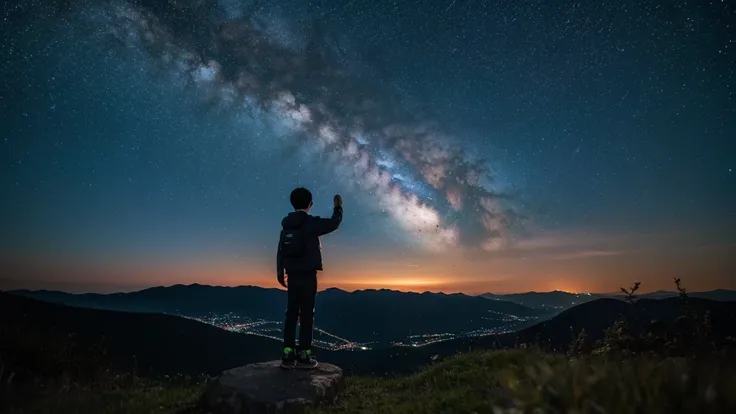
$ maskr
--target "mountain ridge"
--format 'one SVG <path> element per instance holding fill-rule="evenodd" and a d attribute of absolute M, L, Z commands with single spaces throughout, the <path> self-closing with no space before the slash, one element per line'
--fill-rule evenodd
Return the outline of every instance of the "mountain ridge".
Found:
<path fill-rule="evenodd" d="M 459 292 L 447 293 L 443 291 L 436 292 L 428 291 L 419 292 L 415 291 L 405 291 L 387 288 L 372 288 L 349 290 L 333 287 L 329 287 L 318 291 L 322 292 L 341 292 L 349 294 L 374 291 L 381 292 L 392 292 L 421 295 L 425 294 L 434 295 L 452 296 L 508 298 L 529 295 L 555 295 L 553 294 L 573 296 L 624 297 L 623 293 L 619 292 L 604 293 L 600 292 L 570 292 L 562 290 L 540 291 L 509 292 L 503 293 L 486 292 L 478 294 Z M 282 291 L 282 288 L 261 286 L 249 284 L 232 286 L 226 285 L 214 285 L 197 283 L 185 284 L 180 283 L 171 285 L 157 285 L 136 290 L 104 293 L 92 292 L 82 292 L 76 293 L 53 289 L 0 289 L 0 292 L 22 293 L 62 293 L 79 296 L 90 295 L 111 296 L 176 288 L 214 288 L 233 289 L 250 288 L 271 291 Z M 713 294 L 721 294 L 734 295 L 732 300 L 736 300 L 736 290 L 719 288 L 711 290 L 692 292 L 687 294 L 694 297 Z M 636 297 L 645 298 L 660 295 L 677 296 L 678 292 L 659 289 L 655 291 L 638 293 Z"/>
<path fill-rule="evenodd" d="M 386 289 L 371 289 L 349 292 L 337 289 L 328 289 L 318 292 L 316 300 L 316 327 L 356 343 L 371 346 L 384 346 L 405 339 L 407 335 L 422 335 L 440 332 L 456 335 L 481 329 L 502 330 L 511 325 L 517 328 L 532 323 L 546 314 L 542 311 L 508 301 L 491 301 L 477 296 L 430 293 L 409 293 Z M 268 321 L 279 324 L 283 319 L 286 290 L 253 286 L 227 287 L 194 284 L 150 288 L 134 292 L 110 294 L 71 294 L 66 292 L 17 290 L 10 293 L 62 304 L 92 308 L 134 312 L 165 313 L 197 318 L 206 318 L 216 315 L 232 314 L 244 321 Z M 392 320 L 392 324 L 384 324 L 383 320 Z M 319 309 L 330 309 L 326 313 Z"/>
<path fill-rule="evenodd" d="M 614 293 L 573 293 L 556 290 L 548 292 L 532 292 L 500 294 L 486 293 L 479 296 L 492 300 L 503 300 L 512 302 L 539 309 L 562 310 L 581 303 L 603 298 L 608 298 L 624 300 L 626 296 L 622 292 Z M 716 290 L 696 292 L 688 292 L 688 297 L 707 299 L 719 301 L 736 301 L 736 290 L 717 289 Z M 651 292 L 638 294 L 635 296 L 640 299 L 659 299 L 675 297 L 679 296 L 679 292 L 660 290 Z"/>

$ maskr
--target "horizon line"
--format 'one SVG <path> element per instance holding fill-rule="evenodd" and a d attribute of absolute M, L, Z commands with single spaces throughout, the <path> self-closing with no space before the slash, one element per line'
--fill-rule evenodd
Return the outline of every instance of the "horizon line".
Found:
<path fill-rule="evenodd" d="M 421 291 L 385 288 L 346 289 L 333 286 L 318 289 L 318 292 L 332 290 L 336 290 L 348 293 L 364 292 L 369 291 L 384 291 L 404 293 L 424 294 L 428 293 L 433 294 L 453 295 L 476 296 L 495 295 L 502 296 L 528 294 L 563 293 L 575 295 L 621 295 L 621 291 L 607 292 L 571 292 L 562 290 L 540 291 L 504 292 L 485 292 L 481 293 L 449 292 L 439 291 L 435 292 L 427 290 Z M 108 295 L 141 292 L 147 290 L 159 288 L 188 287 L 195 287 L 193 286 L 220 288 L 255 288 L 267 290 L 287 290 L 280 287 L 270 287 L 251 284 L 235 285 L 223 285 L 196 283 L 197 282 L 188 284 L 180 283 L 169 285 L 156 285 L 125 290 L 105 292 L 94 291 L 74 292 L 58 289 L 51 289 L 43 288 L 39 289 L 19 288 L 8 289 L 0 288 L 0 292 L 26 291 L 35 292 L 58 292 L 77 295 L 92 294 Z M 678 293 L 674 291 L 661 290 L 645 291 L 640 294 L 663 293 Z M 688 293 L 702 293 L 728 289 L 719 288 L 710 290 L 694 292 Z"/>

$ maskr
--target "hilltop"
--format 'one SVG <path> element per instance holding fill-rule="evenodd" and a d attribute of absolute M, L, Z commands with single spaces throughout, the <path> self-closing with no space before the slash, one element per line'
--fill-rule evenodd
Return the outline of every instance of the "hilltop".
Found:
<path fill-rule="evenodd" d="M 734 367 L 733 362 L 723 367 L 713 360 L 707 363 L 685 360 L 665 360 L 652 357 L 618 361 L 611 361 L 601 358 L 589 358 L 572 360 L 560 355 L 545 354 L 532 350 L 474 352 L 457 356 L 412 375 L 390 379 L 350 378 L 345 396 L 336 406 L 317 409 L 315 413 L 329 414 L 336 413 L 437 413 L 442 412 L 465 413 L 520 413 L 540 409 L 544 412 L 613 413 L 634 413 L 663 414 L 692 412 L 711 413 L 735 412 L 736 406 L 736 377 L 729 375 L 729 367 Z"/>
<path fill-rule="evenodd" d="M 348 377 L 346 390 L 335 406 L 320 406 L 308 411 L 312 414 L 360 413 L 381 413 L 406 414 L 443 412 L 462 413 L 524 413 L 537 409 L 553 413 L 571 412 L 586 413 L 634 413 L 663 414 L 696 412 L 705 413 L 723 413 L 736 411 L 736 377 L 730 374 L 736 366 L 730 361 L 665 360 L 652 357 L 612 362 L 602 358 L 569 359 L 563 356 L 543 354 L 533 350 L 475 352 L 454 357 L 415 374 L 388 379 L 369 377 Z M 30 406 L 40 411 L 59 410 L 99 414 L 134 413 L 206 414 L 197 407 L 205 384 L 173 381 L 154 382 L 133 378 L 123 385 L 119 384 L 100 390 L 74 390 L 54 394 L 46 399 L 35 400 Z M 9 413 L 26 412 L 10 410 Z"/>

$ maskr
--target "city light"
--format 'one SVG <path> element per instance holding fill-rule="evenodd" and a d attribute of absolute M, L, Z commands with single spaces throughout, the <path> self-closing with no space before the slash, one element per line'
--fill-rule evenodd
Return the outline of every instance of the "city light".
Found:
<path fill-rule="evenodd" d="M 538 319 L 533 317 L 525 317 L 488 310 L 488 314 L 480 317 L 480 321 L 487 321 L 490 328 L 484 328 L 463 332 L 428 333 L 415 335 L 407 335 L 404 339 L 391 341 L 387 343 L 383 342 L 384 346 L 413 347 L 421 347 L 437 343 L 460 338 L 467 338 L 501 334 L 511 332 L 529 324 Z M 279 342 L 283 340 L 282 333 L 283 321 L 277 321 L 261 319 L 255 319 L 232 312 L 226 313 L 211 313 L 199 316 L 180 314 L 176 315 L 218 327 L 225 330 L 268 338 Z M 378 338 L 372 342 L 361 342 L 348 339 L 315 326 L 313 345 L 318 348 L 336 351 L 340 350 L 351 351 L 368 351 L 382 343 Z"/>

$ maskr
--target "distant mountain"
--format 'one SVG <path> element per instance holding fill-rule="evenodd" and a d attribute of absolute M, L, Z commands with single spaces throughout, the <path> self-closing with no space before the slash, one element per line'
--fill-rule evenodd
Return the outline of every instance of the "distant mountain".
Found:
<path fill-rule="evenodd" d="M 732 290 L 718 289 L 718 290 L 699 292 L 688 292 L 687 295 L 692 298 L 696 298 L 727 302 L 736 302 L 736 291 Z M 638 296 L 642 298 L 663 298 L 676 297 L 680 294 L 678 292 L 662 291 L 658 291 L 652 293 L 640 295 Z"/>
<path fill-rule="evenodd" d="M 447 295 L 426 292 L 421 294 L 400 292 L 388 290 L 365 290 L 350 293 L 336 289 L 328 289 L 318 295 L 317 324 L 331 332 L 347 332 L 348 338 L 356 338 L 361 341 L 379 340 L 383 338 L 400 339 L 410 335 L 417 335 L 441 333 L 460 333 L 482 329 L 500 328 L 517 329 L 529 325 L 535 321 L 539 312 L 524 306 L 505 301 L 491 302 L 477 297 L 458 294 Z M 509 315 L 528 319 L 527 321 L 509 320 Z"/>
<path fill-rule="evenodd" d="M 603 297 L 603 295 L 597 294 L 579 294 L 560 291 L 553 291 L 551 292 L 532 292 L 509 294 L 497 294 L 487 293 L 480 296 L 487 299 L 509 301 L 529 307 L 538 309 L 559 310 L 565 309 Z"/>
<path fill-rule="evenodd" d="M 283 315 L 284 292 L 278 289 L 269 289 L 250 286 L 232 287 L 234 288 L 192 284 L 194 285 L 175 285 L 167 287 L 160 286 L 128 293 L 99 294 L 95 293 L 77 294 L 55 291 L 40 290 L 36 291 L 22 290 L 10 291 L 12 293 L 47 301 L 74 306 L 132 312 L 169 313 L 183 313 L 189 315 L 202 315 L 212 312 L 223 313 L 233 311 L 241 311 L 253 318 L 268 318 L 279 312 Z"/>
<path fill-rule="evenodd" d="M 682 301 L 675 296 L 662 299 L 639 299 L 633 308 L 629 303 L 620 300 L 605 298 L 583 304 L 565 311 L 553 318 L 511 335 L 523 342 L 533 342 L 535 338 L 541 338 L 546 341 L 550 348 L 562 351 L 567 349 L 572 339 L 572 330 L 576 333 L 583 329 L 588 333 L 589 339 L 598 340 L 604 338 L 604 330 L 609 327 L 622 316 L 628 320 L 633 329 L 639 323 L 646 329 L 652 320 L 659 320 L 670 324 L 683 314 Z M 721 337 L 736 336 L 736 302 L 722 302 L 692 297 L 689 300 L 689 306 L 701 314 L 710 310 L 714 332 Z"/>
<path fill-rule="evenodd" d="M 376 344 L 386 346 L 393 342 L 402 340 L 411 335 L 446 333 L 457 334 L 484 329 L 509 330 L 521 329 L 534 323 L 543 312 L 509 301 L 490 301 L 483 298 L 461 294 L 425 293 L 409 293 L 387 290 L 367 290 L 348 292 L 332 288 L 318 293 L 316 307 L 317 311 L 316 326 L 333 334 L 356 342 Z M 56 303 L 82 307 L 132 312 L 145 312 L 164 313 L 198 317 L 213 313 L 223 314 L 230 312 L 256 319 L 279 321 L 283 319 L 286 296 L 285 290 L 248 286 L 234 287 L 219 287 L 194 284 L 186 286 L 157 287 L 129 293 L 101 294 L 74 294 L 52 291 L 14 291 L 15 294 Z"/>
<path fill-rule="evenodd" d="M 561 291 L 553 291 L 551 292 L 532 292 L 509 294 L 500 294 L 486 293 L 479 296 L 486 298 L 486 299 L 501 300 L 512 302 L 533 308 L 552 310 L 561 310 L 570 308 L 574 306 L 593 301 L 601 298 L 624 299 L 624 295 L 620 293 L 572 293 Z M 720 289 L 712 291 L 688 293 L 688 297 L 706 299 L 717 301 L 736 301 L 736 291 Z M 651 292 L 637 295 L 638 298 L 645 299 L 664 299 L 678 296 L 679 292 L 661 291 Z"/>
<path fill-rule="evenodd" d="M 646 326 L 650 321 L 655 320 L 672 323 L 682 315 L 682 303 L 680 299 L 671 297 L 663 299 L 639 299 L 633 307 L 625 301 L 609 298 L 601 298 L 572 307 L 551 318 L 519 331 L 506 334 L 453 340 L 427 346 L 425 352 L 444 355 L 472 347 L 495 348 L 514 346 L 521 343 L 541 343 L 545 348 L 565 353 L 574 336 L 584 328 L 589 339 L 593 341 L 603 339 L 605 329 L 609 327 L 622 316 L 634 326 L 639 322 Z M 701 313 L 710 310 L 714 333 L 719 337 L 736 337 L 736 302 L 724 302 L 698 298 L 689 298 L 689 306 Z"/>

